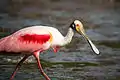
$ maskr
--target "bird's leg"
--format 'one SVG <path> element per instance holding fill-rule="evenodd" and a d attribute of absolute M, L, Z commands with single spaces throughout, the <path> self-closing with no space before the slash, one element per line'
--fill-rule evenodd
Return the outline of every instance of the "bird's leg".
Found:
<path fill-rule="evenodd" d="M 14 71 L 11 76 L 10 80 L 14 80 L 13 79 L 16 73 L 20 67 L 23 62 L 29 57 L 29 55 L 25 55 L 23 58 L 22 60 L 21 58 L 21 60 L 17 65 Z"/>
<path fill-rule="evenodd" d="M 33 52 L 35 53 L 33 54 L 37 61 L 38 67 L 41 73 L 45 78 L 47 80 L 51 80 L 45 73 L 42 68 L 39 57 L 39 52 L 41 51 L 35 51 L 37 52 Z"/>

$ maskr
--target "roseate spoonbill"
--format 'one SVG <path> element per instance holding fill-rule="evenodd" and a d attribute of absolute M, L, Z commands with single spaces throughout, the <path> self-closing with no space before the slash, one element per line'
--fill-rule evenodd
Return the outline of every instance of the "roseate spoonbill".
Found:
<path fill-rule="evenodd" d="M 45 26 L 34 26 L 25 28 L 20 30 L 16 32 L 11 35 L 8 36 L 1 39 L 0 40 L 0 52 L 4 51 L 5 52 L 16 52 L 13 54 L 16 54 L 20 52 L 28 52 L 23 54 L 26 55 L 23 58 L 17 65 L 12 75 L 11 76 L 10 80 L 14 80 L 13 79 L 17 71 L 20 67 L 23 62 L 30 56 L 32 55 L 36 58 L 38 66 L 39 69 L 41 73 L 45 78 L 46 80 L 50 80 L 50 79 L 45 73 L 42 68 L 41 63 L 40 65 L 39 54 L 40 53 L 50 48 L 53 48 L 54 52 L 57 52 L 58 48 L 63 46 L 71 42 L 72 38 L 74 34 L 74 30 L 75 31 L 81 35 L 87 40 L 91 47 L 93 51 L 97 54 L 99 54 L 99 51 L 87 36 L 85 33 L 82 23 L 78 20 L 74 20 L 72 24 L 70 26 L 68 30 L 68 32 L 66 36 L 64 37 L 56 28 Z M 2 53 L 5 54 L 7 53 Z"/>

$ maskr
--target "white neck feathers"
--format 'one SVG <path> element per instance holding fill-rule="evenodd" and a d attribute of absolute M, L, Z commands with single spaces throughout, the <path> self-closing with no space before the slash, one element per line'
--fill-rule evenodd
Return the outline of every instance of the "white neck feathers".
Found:
<path fill-rule="evenodd" d="M 74 34 L 73 30 L 71 29 L 73 28 L 69 28 L 67 34 L 64 38 L 62 42 L 61 46 L 63 46 L 70 43 Z"/>

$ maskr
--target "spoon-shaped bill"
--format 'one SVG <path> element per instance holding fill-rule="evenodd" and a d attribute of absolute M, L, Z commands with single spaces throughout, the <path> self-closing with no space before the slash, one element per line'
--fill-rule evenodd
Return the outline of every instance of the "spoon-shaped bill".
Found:
<path fill-rule="evenodd" d="M 86 38 L 88 42 L 89 43 L 92 50 L 97 54 L 101 53 L 99 51 L 89 38 Z"/>
<path fill-rule="evenodd" d="M 99 54 L 100 53 L 98 49 L 96 47 L 88 37 L 85 33 L 84 29 L 83 28 L 81 29 L 77 29 L 78 33 L 81 34 L 82 34 L 82 35 L 88 42 L 90 46 L 94 53 L 95 52 L 97 54 Z"/>

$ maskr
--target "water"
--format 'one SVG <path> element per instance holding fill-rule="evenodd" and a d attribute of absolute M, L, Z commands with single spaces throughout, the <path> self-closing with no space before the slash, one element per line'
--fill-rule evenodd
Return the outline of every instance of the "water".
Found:
<path fill-rule="evenodd" d="M 87 34 L 90 38 L 96 45 L 99 50 L 100 50 L 101 54 L 99 55 L 94 54 L 87 43 L 82 37 L 77 34 L 75 34 L 74 38 L 71 43 L 71 44 L 62 48 L 61 48 L 60 52 L 54 54 L 52 50 L 47 51 L 40 55 L 41 59 L 46 60 L 46 61 L 42 61 L 42 64 L 44 68 L 44 70 L 52 80 L 119 80 L 120 78 L 120 64 L 119 60 L 120 60 L 119 56 L 120 56 L 120 23 L 119 24 L 120 18 L 120 3 L 118 2 L 114 2 L 114 0 L 96 0 L 98 1 L 90 0 L 83 1 L 79 0 L 74 1 L 72 0 L 51 0 L 47 1 L 45 0 L 41 0 L 40 3 L 36 1 L 32 2 L 28 4 L 19 4 L 19 6 L 15 7 L 12 8 L 9 13 L 0 13 L 0 28 L 0 33 L 1 31 L 0 36 L 2 37 L 7 35 L 21 28 L 32 25 L 40 25 L 40 24 L 44 25 L 53 26 L 59 29 L 59 30 L 64 36 L 66 33 L 66 31 L 70 23 L 75 19 L 80 19 L 83 23 Z M 35 61 L 33 57 L 32 57 L 27 61 L 26 61 L 19 71 L 18 71 L 16 76 L 15 76 L 14 80 L 45 80 L 38 70 Z M 9 80 L 9 78 L 11 74 L 15 67 L 16 63 L 20 60 L 22 56 L 10 56 L 0 55 L 0 80 Z M 45 62 L 47 61 L 51 61 L 52 62 Z M 18 7 L 21 6 L 23 7 Z"/>

